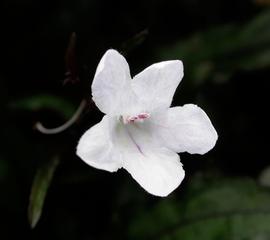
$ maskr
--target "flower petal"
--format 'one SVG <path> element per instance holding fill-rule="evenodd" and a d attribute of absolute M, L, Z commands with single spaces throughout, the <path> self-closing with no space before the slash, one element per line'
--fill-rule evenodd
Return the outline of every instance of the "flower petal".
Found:
<path fill-rule="evenodd" d="M 151 139 L 151 133 L 146 131 L 141 127 L 144 123 L 136 123 L 127 125 L 119 124 L 116 130 L 115 138 L 114 142 L 116 147 L 118 148 L 122 155 L 123 162 L 123 166 L 142 187 L 151 194 L 158 196 L 166 196 L 176 189 L 182 181 L 185 175 L 178 154 L 164 147 L 160 147 L 159 143 Z"/>
<path fill-rule="evenodd" d="M 179 60 L 172 61 L 166 61 L 154 64 L 150 66 L 140 73 L 133 78 L 132 83 L 133 90 L 147 110 L 150 111 L 154 111 L 160 109 L 169 108 L 170 106 L 176 89 L 183 77 L 183 63 Z"/>
<path fill-rule="evenodd" d="M 131 88 L 131 79 L 129 67 L 124 57 L 115 50 L 109 49 L 104 55 L 98 65 L 94 78 L 92 85 L 92 93 L 93 99 L 98 108 L 104 113 L 111 115 L 132 114 L 128 112 L 131 111 L 131 107 L 134 106 L 135 108 L 136 97 Z"/>
<path fill-rule="evenodd" d="M 85 162 L 89 165 L 96 168 L 106 170 L 112 172 L 116 171 L 122 167 L 121 159 L 118 153 L 114 147 L 111 138 L 111 131 L 110 120 L 108 116 L 104 116 L 101 122 L 95 125 L 85 132 L 79 141 L 77 148 L 77 155 Z"/>
<path fill-rule="evenodd" d="M 207 152 L 213 148 L 218 138 L 217 133 L 210 120 L 206 114 L 202 109 L 195 105 L 191 104 L 187 104 L 182 107 L 175 107 L 168 109 L 168 112 L 163 117 L 157 118 L 152 121 L 153 126 L 156 130 L 151 130 L 156 133 L 156 137 L 162 140 L 165 145 L 172 150 L 176 152 L 184 152 L 186 151 L 192 154 L 196 153 L 203 154 Z"/>
<path fill-rule="evenodd" d="M 143 155 L 139 152 L 135 152 L 129 153 L 123 167 L 127 170 L 136 181 L 148 192 L 154 195 L 164 197 L 168 195 L 178 187 L 182 181 L 185 175 L 179 156 L 175 153 L 165 148 L 159 148 L 161 149 L 148 150 L 144 150 Z"/>

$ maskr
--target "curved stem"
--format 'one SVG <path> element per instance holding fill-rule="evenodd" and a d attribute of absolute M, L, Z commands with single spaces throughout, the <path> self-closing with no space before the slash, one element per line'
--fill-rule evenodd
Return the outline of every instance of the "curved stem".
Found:
<path fill-rule="evenodd" d="M 69 128 L 72 125 L 77 121 L 83 111 L 86 106 L 87 101 L 85 99 L 83 100 L 82 100 L 78 108 L 74 114 L 67 122 L 60 126 L 55 128 L 50 128 L 50 129 L 43 126 L 44 125 L 40 122 L 37 122 L 35 126 L 36 129 L 40 132 L 44 134 L 57 134 L 62 132 Z"/>

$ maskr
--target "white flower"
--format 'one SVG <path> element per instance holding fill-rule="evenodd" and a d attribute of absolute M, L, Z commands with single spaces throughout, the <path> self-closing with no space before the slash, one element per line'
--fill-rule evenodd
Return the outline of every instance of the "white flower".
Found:
<path fill-rule="evenodd" d="M 184 152 L 204 154 L 214 147 L 217 139 L 217 134 L 208 117 L 204 111 L 196 105 L 188 104 L 181 107 L 170 107 L 174 93 L 183 76 L 183 67 L 182 62 L 178 60 L 155 63 L 131 79 L 129 67 L 124 57 L 114 50 L 108 50 L 102 58 L 97 68 L 92 85 L 92 96 L 96 105 L 105 115 L 101 121 L 86 131 L 81 138 L 77 147 L 77 155 L 90 166 L 112 172 L 116 171 L 120 168 L 125 168 L 143 188 L 150 193 L 157 196 L 166 196 L 179 186 L 185 175 L 178 153 Z"/>

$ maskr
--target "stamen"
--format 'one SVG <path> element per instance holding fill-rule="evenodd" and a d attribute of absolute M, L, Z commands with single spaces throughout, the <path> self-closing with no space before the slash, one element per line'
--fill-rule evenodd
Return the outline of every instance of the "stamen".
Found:
<path fill-rule="evenodd" d="M 146 119 L 150 117 L 150 114 L 146 113 L 142 113 L 138 115 L 138 118 L 141 119 Z"/>
<path fill-rule="evenodd" d="M 148 113 L 140 113 L 140 114 L 133 116 L 128 116 L 126 117 L 122 116 L 122 119 L 124 124 L 138 122 L 142 122 L 146 119 L 150 117 L 150 114 Z"/>

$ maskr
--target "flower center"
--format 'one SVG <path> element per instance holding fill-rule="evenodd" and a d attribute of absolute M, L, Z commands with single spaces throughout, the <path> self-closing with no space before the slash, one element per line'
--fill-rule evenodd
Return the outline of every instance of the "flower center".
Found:
<path fill-rule="evenodd" d="M 150 114 L 148 113 L 140 113 L 140 114 L 132 116 L 122 116 L 123 123 L 126 124 L 138 122 L 142 122 L 146 119 L 150 117 Z"/>

